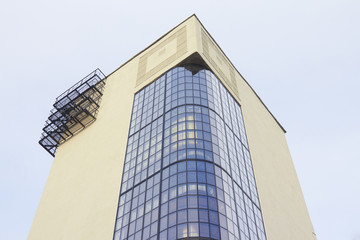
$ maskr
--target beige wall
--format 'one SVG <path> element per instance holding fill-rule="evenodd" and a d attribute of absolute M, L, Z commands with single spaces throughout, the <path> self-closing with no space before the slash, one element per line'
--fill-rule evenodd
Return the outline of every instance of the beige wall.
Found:
<path fill-rule="evenodd" d="M 170 31 L 166 37 L 160 40 L 155 44 L 138 55 L 108 76 L 97 120 L 91 125 L 68 141 L 59 146 L 29 234 L 28 239 L 40 240 L 59 239 L 111 239 L 113 234 L 123 167 L 134 93 L 155 79 L 168 69 L 176 65 L 180 59 L 184 59 L 197 48 L 194 39 L 194 29 L 195 19 L 193 18 Z"/>
<path fill-rule="evenodd" d="M 228 60 L 202 27 L 196 17 L 192 16 L 142 52 L 108 76 L 97 120 L 91 125 L 58 148 L 28 239 L 112 239 L 124 159 L 134 93 L 154 80 L 170 68 L 175 66 L 194 52 L 198 52 L 241 104 L 243 111 L 255 173 L 268 239 L 275 240 L 299 239 L 303 240 L 312 239 L 312 227 L 282 129 Z"/>
<path fill-rule="evenodd" d="M 315 239 L 312 225 L 298 180 L 286 141 L 284 132 L 254 94 L 247 84 L 240 82 L 239 86 L 240 94 L 242 100 L 242 108 L 251 156 L 264 220 L 266 233 L 269 240 L 283 239 L 300 240 Z"/>
<path fill-rule="evenodd" d="M 99 113 L 96 121 L 87 128 L 60 146 L 57 152 L 29 235 L 29 239 L 111 239 L 113 234 L 121 176 L 126 147 L 135 82 L 131 81 L 135 75 L 137 66 L 134 62 L 119 70 L 107 79 Z"/>
<path fill-rule="evenodd" d="M 238 101 L 242 108 L 244 120 L 254 171 L 264 222 L 266 232 L 268 240 L 311 240 L 316 239 L 313 228 L 296 173 L 286 141 L 284 130 L 258 97 L 253 90 L 227 59 L 221 50 L 203 28 L 199 24 L 198 31 L 198 38 L 202 39 L 199 50 L 204 59 L 213 71 Z"/>

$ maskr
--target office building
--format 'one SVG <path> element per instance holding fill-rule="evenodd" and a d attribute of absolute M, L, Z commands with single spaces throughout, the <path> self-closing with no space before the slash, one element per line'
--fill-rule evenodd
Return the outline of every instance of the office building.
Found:
<path fill-rule="evenodd" d="M 51 155 L 56 156 L 29 235 L 29 239 L 152 239 L 246 239 L 307 240 L 316 239 L 286 142 L 284 129 L 229 60 L 196 17 L 193 15 L 106 77 L 100 70 L 96 70 L 58 97 L 44 130 L 40 143 Z"/>

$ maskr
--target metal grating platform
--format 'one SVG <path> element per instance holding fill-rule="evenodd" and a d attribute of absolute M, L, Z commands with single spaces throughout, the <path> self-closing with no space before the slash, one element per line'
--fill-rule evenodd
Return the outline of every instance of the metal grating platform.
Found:
<path fill-rule="evenodd" d="M 58 146 L 95 121 L 105 84 L 105 76 L 100 69 L 97 69 L 91 73 L 80 81 L 67 90 L 57 98 L 55 103 L 53 104 L 54 108 L 50 111 L 50 115 L 48 119 L 45 123 L 39 144 L 54 157 Z"/>

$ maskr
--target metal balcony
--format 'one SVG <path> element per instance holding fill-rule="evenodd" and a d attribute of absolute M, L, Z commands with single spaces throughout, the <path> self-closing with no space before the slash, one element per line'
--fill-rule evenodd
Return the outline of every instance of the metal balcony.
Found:
<path fill-rule="evenodd" d="M 85 128 L 95 121 L 105 84 L 105 75 L 98 69 L 97 69 L 78 82 L 58 97 L 53 105 L 55 107 L 50 111 L 50 115 L 44 126 L 39 144 L 53 156 L 55 157 L 56 150 L 60 144 L 66 141 L 77 133 Z"/>

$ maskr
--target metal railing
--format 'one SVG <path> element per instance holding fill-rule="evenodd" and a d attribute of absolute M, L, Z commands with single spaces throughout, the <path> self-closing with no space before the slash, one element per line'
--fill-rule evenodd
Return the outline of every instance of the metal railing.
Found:
<path fill-rule="evenodd" d="M 53 104 L 54 108 L 50 110 L 50 115 L 46 122 L 40 139 L 39 144 L 54 157 L 58 146 L 95 121 L 105 84 L 105 75 L 98 69 L 95 70 L 56 98 L 56 102 Z"/>

